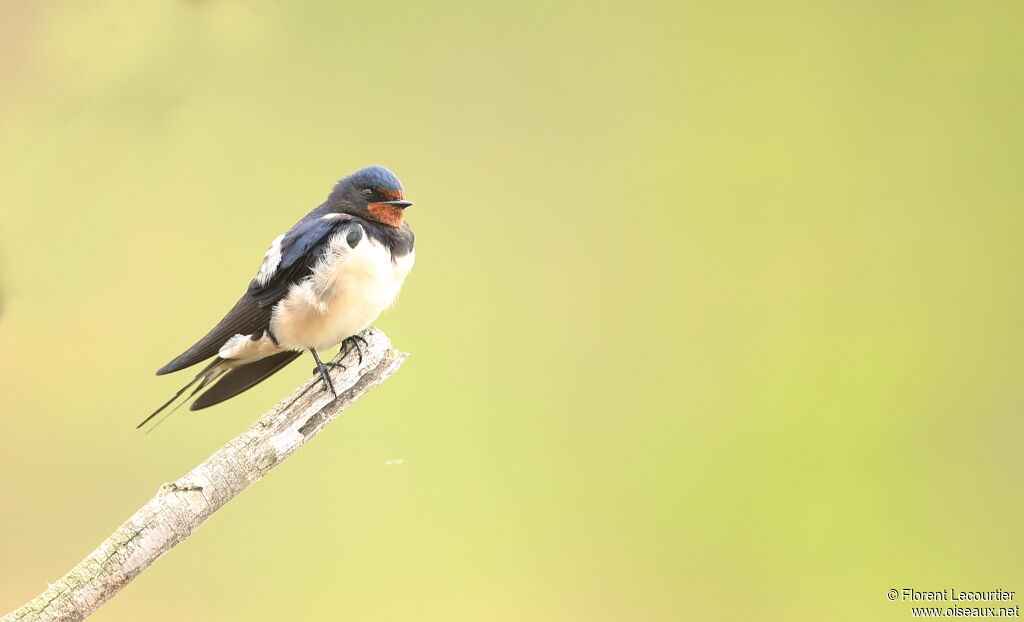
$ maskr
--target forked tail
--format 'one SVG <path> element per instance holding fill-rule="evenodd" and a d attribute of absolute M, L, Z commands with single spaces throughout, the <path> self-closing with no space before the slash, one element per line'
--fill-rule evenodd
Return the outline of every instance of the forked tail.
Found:
<path fill-rule="evenodd" d="M 170 406 L 177 400 L 190 388 L 198 384 L 188 396 L 168 412 L 167 417 L 204 388 L 214 381 L 228 370 L 224 364 L 225 360 L 217 357 L 197 374 L 192 380 L 180 389 L 168 400 L 136 426 L 136 430 L 140 428 Z M 160 420 L 153 429 L 164 420 Z"/>
<path fill-rule="evenodd" d="M 284 351 L 241 366 L 233 366 L 232 361 L 216 357 L 191 380 L 155 411 L 143 420 L 136 428 L 140 428 L 174 403 L 191 387 L 192 391 L 166 414 L 165 418 L 190 399 L 203 391 L 190 406 L 190 410 L 198 410 L 219 403 L 243 392 L 269 377 L 299 356 L 302 352 Z M 160 419 L 150 430 L 155 429 L 164 419 Z"/>

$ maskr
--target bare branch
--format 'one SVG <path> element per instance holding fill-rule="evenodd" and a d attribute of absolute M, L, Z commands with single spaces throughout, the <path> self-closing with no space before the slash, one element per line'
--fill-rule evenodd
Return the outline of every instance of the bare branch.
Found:
<path fill-rule="evenodd" d="M 360 364 L 354 351 L 344 361 L 351 368 L 331 374 L 338 393 L 337 399 L 325 388 L 317 374 L 235 438 L 179 480 L 163 484 L 155 496 L 122 525 L 94 551 L 57 582 L 51 585 L 36 598 L 2 618 L 0 622 L 75 621 L 84 619 L 131 581 L 164 553 L 186 538 L 215 512 L 248 486 L 262 477 L 319 432 L 364 393 L 381 383 L 400 366 L 408 355 L 394 350 L 385 334 L 371 327 L 362 334 L 367 341 Z"/>

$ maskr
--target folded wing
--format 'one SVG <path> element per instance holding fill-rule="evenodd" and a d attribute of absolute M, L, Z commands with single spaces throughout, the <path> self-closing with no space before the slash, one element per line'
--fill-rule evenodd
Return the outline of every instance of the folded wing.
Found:
<path fill-rule="evenodd" d="M 216 326 L 191 347 L 159 369 L 156 375 L 163 375 L 183 369 L 216 355 L 224 343 L 236 334 L 253 335 L 269 329 L 273 306 L 287 294 L 290 287 L 308 276 L 327 245 L 331 234 L 350 223 L 351 218 L 341 214 L 318 215 L 314 212 L 295 225 L 288 233 L 277 239 L 268 251 L 257 276 L 251 282 L 246 292 Z"/>

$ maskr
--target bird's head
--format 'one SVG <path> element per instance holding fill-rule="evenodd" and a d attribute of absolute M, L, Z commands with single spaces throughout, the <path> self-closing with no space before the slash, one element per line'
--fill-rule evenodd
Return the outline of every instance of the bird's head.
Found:
<path fill-rule="evenodd" d="M 333 210 L 354 215 L 395 227 L 401 227 L 404 221 L 404 209 L 413 204 L 405 199 L 403 187 L 395 175 L 389 169 L 375 165 L 361 169 L 339 181 L 328 198 L 328 202 Z"/>

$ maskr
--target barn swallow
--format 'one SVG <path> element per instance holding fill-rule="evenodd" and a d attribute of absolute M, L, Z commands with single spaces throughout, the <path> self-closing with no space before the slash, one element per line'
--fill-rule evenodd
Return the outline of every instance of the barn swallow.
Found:
<path fill-rule="evenodd" d="M 322 362 L 317 352 L 342 343 L 343 351 L 359 350 L 359 334 L 393 303 L 415 260 L 413 232 L 404 218 L 404 210 L 413 203 L 405 199 L 403 186 L 391 171 L 381 166 L 366 167 L 338 181 L 325 202 L 301 219 L 288 231 L 273 240 L 256 275 L 241 298 L 203 338 L 155 372 L 158 376 L 177 371 L 214 357 L 191 381 L 136 427 L 141 427 L 179 398 L 187 389 L 194 388 L 185 401 L 199 393 L 189 410 L 197 410 L 219 403 L 258 384 L 307 351 L 311 353 L 324 384 L 336 395 L 327 367 L 334 364 Z"/>

